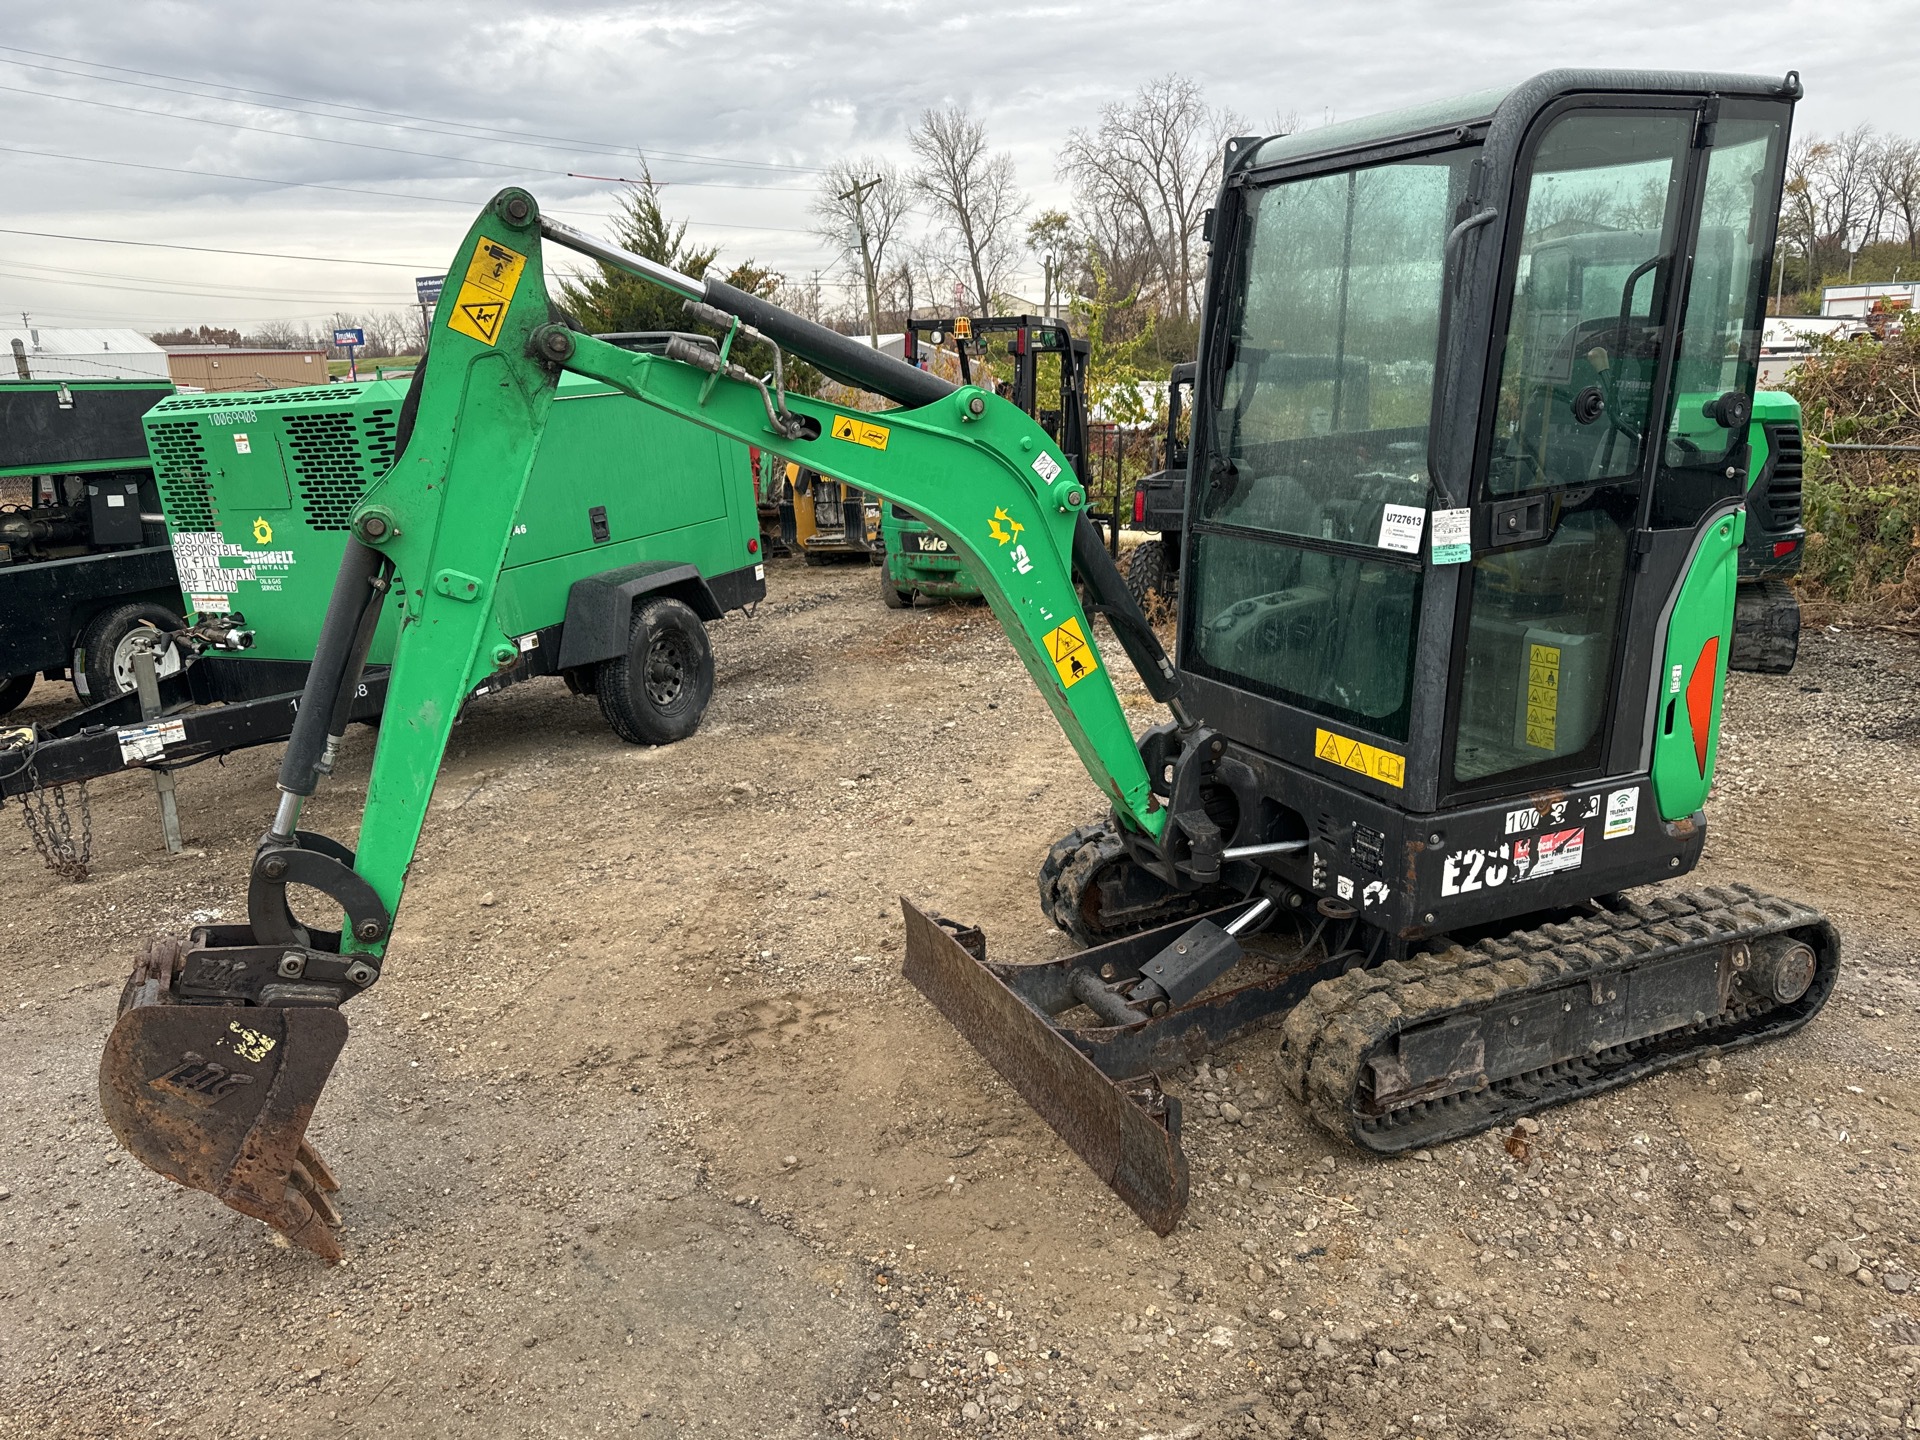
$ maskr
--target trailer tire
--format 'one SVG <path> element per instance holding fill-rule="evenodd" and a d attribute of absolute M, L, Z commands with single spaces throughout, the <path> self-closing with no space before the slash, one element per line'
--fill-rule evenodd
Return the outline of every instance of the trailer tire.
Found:
<path fill-rule="evenodd" d="M 71 664 L 75 688 L 83 700 L 95 703 L 114 698 L 135 689 L 130 657 L 141 633 L 173 631 L 185 628 L 185 621 L 177 614 L 154 602 L 135 602 L 101 611 L 83 627 Z M 170 646 L 160 655 L 157 670 L 161 679 L 179 673 L 182 663 L 179 651 Z"/>
<path fill-rule="evenodd" d="M 9 713 L 20 705 L 33 690 L 37 677 L 32 671 L 24 675 L 0 677 L 0 716 Z"/>
<path fill-rule="evenodd" d="M 627 653 L 600 663 L 595 678 L 595 691 L 603 716 L 618 737 L 632 744 L 666 745 L 688 737 L 698 728 L 715 686 L 713 655 L 705 627 L 693 609 L 678 599 L 657 595 L 640 602 L 633 611 Z"/>
<path fill-rule="evenodd" d="M 881 596 L 886 609 L 901 610 L 911 608 L 914 602 L 914 593 L 911 589 L 905 590 L 898 588 L 883 558 L 880 580 Z"/>
<path fill-rule="evenodd" d="M 1125 580 L 1127 590 L 1143 610 L 1149 608 L 1149 596 L 1156 594 L 1166 598 L 1169 586 L 1165 544 L 1156 539 L 1146 541 L 1135 547 L 1130 555 Z"/>

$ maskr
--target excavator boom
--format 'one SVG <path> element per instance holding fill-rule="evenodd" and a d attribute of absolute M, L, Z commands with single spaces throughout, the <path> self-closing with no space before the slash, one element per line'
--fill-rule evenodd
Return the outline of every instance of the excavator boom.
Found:
<path fill-rule="evenodd" d="M 431 350 L 402 414 L 397 459 L 361 499 L 279 779 L 280 805 L 250 867 L 247 926 L 205 928 L 144 955 L 101 1064 L 102 1099 L 118 1138 L 150 1167 L 264 1219 L 320 1254 L 336 1257 L 327 1171 L 304 1141 L 305 1126 L 345 1035 L 337 1007 L 377 982 L 450 728 L 466 695 L 518 659 L 520 638 L 501 629 L 492 604 L 511 530 L 563 369 L 593 378 L 743 443 L 759 445 L 915 510 L 961 554 L 1087 771 L 1149 852 L 1167 824 L 1073 575 L 1078 566 L 1096 611 L 1106 613 L 1152 694 L 1177 706 L 1172 667 L 1085 518 L 1086 490 L 1045 431 L 1014 405 L 980 389 L 946 383 L 717 281 L 697 281 L 543 219 L 532 196 L 510 188 L 487 205 L 462 244 L 435 317 Z M 556 316 L 546 293 L 543 241 L 576 249 L 680 293 L 696 316 L 726 329 L 717 350 L 677 338 L 663 355 L 636 353 L 577 331 Z M 356 850 L 299 827 L 300 808 L 332 766 L 374 627 L 384 606 L 398 608 L 401 622 Z M 902 407 L 871 414 L 792 395 L 732 362 L 741 338 L 768 340 Z M 340 931 L 318 931 L 296 919 L 287 901 L 290 884 L 321 890 L 341 907 Z"/>

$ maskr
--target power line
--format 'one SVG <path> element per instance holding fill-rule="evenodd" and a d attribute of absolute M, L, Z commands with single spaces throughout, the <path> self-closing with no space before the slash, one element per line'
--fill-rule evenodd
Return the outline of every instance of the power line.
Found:
<path fill-rule="evenodd" d="M 51 284 L 74 286 L 91 290 L 117 291 L 187 299 L 206 298 L 269 302 L 278 299 L 293 303 L 387 305 L 411 304 L 403 294 L 381 298 L 363 297 L 336 297 L 292 294 L 277 296 L 254 293 L 214 291 L 132 284 L 120 284 L 93 279 L 66 279 L 37 275 L 22 275 L 0 266 L 0 274 L 39 285 Z"/>
<path fill-rule="evenodd" d="M 184 245 L 167 242 L 140 241 L 55 233 L 0 227 L 0 233 L 80 242 L 106 244 L 140 248 L 154 248 L 202 253 L 311 262 L 400 268 L 418 272 L 431 267 L 422 262 L 407 262 L 372 260 L 357 260 L 336 256 L 328 257 Z"/>
<path fill-rule="evenodd" d="M 0 45 L 0 50 L 125 74 L 170 80 L 207 89 L 221 89 L 349 111 L 419 122 L 428 125 L 446 125 L 481 133 L 473 136 L 457 136 L 450 130 L 426 131 L 458 138 L 504 137 L 511 143 L 526 143 L 533 140 L 556 141 L 565 146 L 623 154 L 652 155 L 679 162 L 821 174 L 826 173 L 822 168 L 761 161 L 747 161 L 724 157 L 633 146 L 621 146 L 608 142 L 509 130 L 350 104 L 174 75 L 35 51 L 19 47 Z M 60 70 L 50 66 L 28 66 L 26 62 L 12 61 L 17 65 L 111 83 L 130 84 L 135 82 L 115 81 L 110 77 Z M 214 95 L 200 95 L 194 97 L 240 104 L 253 104 Z M 351 120 L 350 116 L 329 115 L 313 111 L 292 111 L 332 119 Z M 262 106 L 255 108 L 287 109 L 281 106 Z M 527 136 L 527 142 L 514 138 L 523 134 Z M 160 89 L 165 87 L 141 86 L 140 88 Z M 353 121 L 352 123 L 385 123 Z"/>
<path fill-rule="evenodd" d="M 1 145 L 0 152 L 79 163 L 138 169 L 203 178 L 219 179 L 279 187 L 313 189 L 341 193 L 461 206 L 471 210 L 476 208 L 476 202 L 466 198 L 427 196 L 403 192 L 390 192 L 332 185 L 323 183 L 249 176 L 88 156 L 28 149 Z M 814 231 L 800 228 L 742 224 L 689 219 L 688 223 L 698 226 L 813 235 Z M 556 209 L 548 213 L 600 217 L 588 211 Z"/>

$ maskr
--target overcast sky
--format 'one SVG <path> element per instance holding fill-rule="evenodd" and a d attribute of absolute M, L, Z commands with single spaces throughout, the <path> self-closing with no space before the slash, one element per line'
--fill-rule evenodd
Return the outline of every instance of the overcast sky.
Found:
<path fill-rule="evenodd" d="M 1309 126 L 1507 82 L 1556 65 L 1610 65 L 1803 73 L 1798 134 L 1867 125 L 1920 134 L 1920 100 L 1910 42 L 1920 1 L 1855 0 L 1843 7 L 1761 0 L 1735 7 L 1638 0 L 1574 6 L 1501 0 L 1395 0 L 1349 5 L 1145 0 L 1019 6 L 990 3 L 596 4 L 541 0 L 523 5 L 395 0 L 249 5 L 172 0 L 0 0 L 5 230 L 338 257 L 353 265 L 204 254 L 0 233 L 0 314 L 52 325 L 240 324 L 410 303 L 413 275 L 443 271 L 479 203 L 506 182 L 527 185 L 560 218 L 599 232 L 619 186 L 566 175 L 632 176 L 643 149 L 669 208 L 730 262 L 751 257 L 797 278 L 838 272 L 809 227 L 808 204 L 818 168 L 847 153 L 905 157 L 904 131 L 925 105 L 962 102 L 987 121 L 995 145 L 1011 150 L 1035 208 L 1069 201 L 1052 164 L 1063 135 L 1151 77 L 1178 69 L 1263 131 L 1291 112 Z"/>

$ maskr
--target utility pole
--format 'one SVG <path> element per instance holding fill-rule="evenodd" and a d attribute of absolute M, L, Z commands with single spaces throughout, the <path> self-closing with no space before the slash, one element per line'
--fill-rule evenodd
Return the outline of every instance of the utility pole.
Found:
<path fill-rule="evenodd" d="M 863 196 L 882 182 L 879 177 L 865 181 L 856 183 L 847 191 L 840 194 L 838 198 L 852 201 L 862 261 L 870 322 L 870 343 L 874 349 L 878 350 L 878 303 L 877 284 L 864 217 Z"/>

